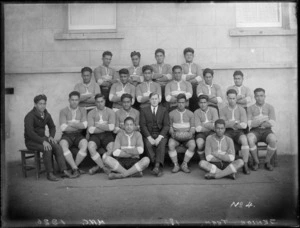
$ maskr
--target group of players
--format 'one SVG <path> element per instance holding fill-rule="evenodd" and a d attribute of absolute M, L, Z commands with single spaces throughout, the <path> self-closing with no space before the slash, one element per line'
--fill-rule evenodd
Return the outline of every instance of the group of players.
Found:
<path fill-rule="evenodd" d="M 112 59 L 112 53 L 106 50 L 102 56 L 103 65 L 96 68 L 93 73 L 92 68 L 86 67 L 81 69 L 82 82 L 77 84 L 74 89 L 69 95 L 69 105 L 60 111 L 59 119 L 62 136 L 58 143 L 54 138 L 56 130 L 51 116 L 46 109 L 47 98 L 44 94 L 34 97 L 34 108 L 25 116 L 25 144 L 28 149 L 42 151 L 47 174 L 47 179 L 51 181 L 59 181 L 53 172 L 52 156 L 54 155 L 61 171 L 61 177 L 75 178 L 86 172 L 78 168 L 86 156 L 88 151 L 96 165 L 88 171 L 92 175 L 102 170 L 107 174 L 109 179 L 118 179 L 128 177 L 142 177 L 145 169 L 151 164 L 151 173 L 159 177 L 163 175 L 164 160 L 166 148 L 170 158 L 174 165 L 171 173 L 176 173 L 181 170 L 186 173 L 190 172 L 188 165 L 196 150 L 200 158 L 199 167 L 208 172 L 204 175 L 206 179 L 216 179 L 228 176 L 235 180 L 235 174 L 240 167 L 246 175 L 251 173 L 248 164 L 249 156 L 253 158 L 252 170 L 257 171 L 259 162 L 256 144 L 261 141 L 268 143 L 265 161 L 265 169 L 272 171 L 273 167 L 270 161 L 276 150 L 277 139 L 271 129 L 275 124 L 275 114 L 273 106 L 265 102 L 265 90 L 261 88 L 254 89 L 255 104 L 250 105 L 253 96 L 251 90 L 243 85 L 244 76 L 240 70 L 233 73 L 234 85 L 226 89 L 227 102 L 223 101 L 221 87 L 213 82 L 214 70 L 207 68 L 203 70 L 198 64 L 193 63 L 194 53 L 193 48 L 186 48 L 183 53 L 186 63 L 172 67 L 164 62 L 165 52 L 162 48 L 155 51 L 156 64 L 140 66 L 141 56 L 139 52 L 131 52 L 132 67 L 120 69 L 118 72 L 109 66 Z M 179 166 L 178 157 L 178 151 L 181 147 L 185 148 L 183 162 Z M 45 125 L 49 127 L 49 138 L 45 134 Z M 234 142 L 240 146 L 240 152 L 235 150 Z M 78 148 L 77 153 L 70 152 L 72 147 Z M 71 166 L 72 170 L 68 170 L 66 162 Z"/>

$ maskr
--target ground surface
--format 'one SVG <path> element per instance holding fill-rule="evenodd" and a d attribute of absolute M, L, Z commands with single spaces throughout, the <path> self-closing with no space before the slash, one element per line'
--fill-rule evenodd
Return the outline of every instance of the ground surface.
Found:
<path fill-rule="evenodd" d="M 5 172 L 1 174 L 7 176 L 6 182 L 2 181 L 3 191 L 2 203 L 7 203 L 3 206 L 2 221 L 3 226 L 38 226 L 50 224 L 55 225 L 81 225 L 124 224 L 162 224 L 175 225 L 182 224 L 241 225 L 245 224 L 252 225 L 297 225 L 298 179 L 298 162 L 296 156 L 279 156 L 279 166 L 272 172 L 262 169 L 247 176 L 240 171 L 237 175 L 237 179 L 204 180 L 205 172 L 199 169 L 196 161 L 192 161 L 190 174 L 183 173 L 171 174 L 171 164 L 166 164 L 164 175 L 159 178 L 152 176 L 149 170 L 144 171 L 144 178 L 132 178 L 117 180 L 108 180 L 107 176 L 102 173 L 91 176 L 87 174 L 75 179 L 62 179 L 58 182 L 51 182 L 46 180 L 45 174 L 41 174 L 39 181 L 35 180 L 34 171 L 30 171 L 27 178 L 22 178 L 20 162 L 6 164 Z"/>

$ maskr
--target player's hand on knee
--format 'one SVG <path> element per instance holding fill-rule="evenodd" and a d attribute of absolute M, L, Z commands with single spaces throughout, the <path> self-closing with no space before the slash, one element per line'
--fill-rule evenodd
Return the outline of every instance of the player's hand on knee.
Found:
<path fill-rule="evenodd" d="M 50 144 L 51 143 L 49 143 L 46 141 L 43 142 L 44 149 L 45 151 L 49 151 L 53 149 L 52 148 Z"/>

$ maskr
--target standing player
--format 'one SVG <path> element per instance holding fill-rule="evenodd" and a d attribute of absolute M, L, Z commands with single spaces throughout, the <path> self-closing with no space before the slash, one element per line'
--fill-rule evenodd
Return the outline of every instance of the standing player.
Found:
<path fill-rule="evenodd" d="M 205 141 L 207 137 L 208 136 L 215 133 L 214 130 L 214 125 L 215 121 L 219 118 L 218 115 L 217 110 L 214 108 L 208 107 L 208 99 L 209 99 L 207 95 L 200 95 L 198 99 L 198 104 L 200 108 L 198 109 L 194 112 L 195 122 L 196 138 L 197 150 L 200 160 L 205 160 L 204 148 L 205 146 Z"/>
<path fill-rule="evenodd" d="M 235 174 L 239 168 L 241 168 L 244 164 L 243 160 L 239 159 L 235 161 L 235 154 L 234 145 L 232 139 L 224 135 L 225 129 L 225 121 L 222 119 L 218 119 L 215 123 L 215 134 L 208 136 L 206 140 L 205 149 L 206 160 L 201 160 L 199 164 L 200 168 L 208 172 L 205 176 L 206 179 L 219 179 L 228 176 L 235 180 Z"/>
<path fill-rule="evenodd" d="M 109 95 L 109 100 L 114 103 L 112 107 L 115 112 L 119 109 L 122 108 L 121 96 L 126 93 L 131 94 L 132 97 L 135 98 L 135 86 L 129 83 L 129 70 L 124 68 L 119 71 L 120 78 L 120 82 L 117 82 L 112 85 Z M 132 101 L 132 105 L 134 104 L 135 100 L 134 98 Z"/>
<path fill-rule="evenodd" d="M 194 138 L 195 130 L 195 125 L 194 114 L 189 110 L 185 108 L 185 106 L 187 99 L 185 94 L 179 94 L 177 97 L 177 108 L 169 113 L 170 123 L 170 130 L 169 132 L 171 136 L 169 140 L 168 146 L 169 150 L 169 155 L 174 165 L 172 172 L 174 173 L 178 172 L 181 168 L 182 171 L 186 173 L 190 173 L 190 169 L 188 167 L 188 163 L 194 154 L 194 151 L 196 146 Z M 176 147 L 182 143 L 187 149 L 184 158 L 183 162 L 179 168 Z"/>
<path fill-rule="evenodd" d="M 183 52 L 184 56 L 186 62 L 181 65 L 183 70 L 183 77 L 182 75 L 183 80 L 189 81 L 192 85 L 193 89 L 193 95 L 190 101 L 190 110 L 194 112 L 198 107 L 197 106 L 198 99 L 197 94 L 197 86 L 198 84 L 203 82 L 202 74 L 203 74 L 201 67 L 197 64 L 193 62 L 194 56 L 194 49 L 187 47 L 189 48 L 185 48 Z"/>
<path fill-rule="evenodd" d="M 143 72 L 142 73 L 142 68 L 140 65 L 140 60 L 141 56 L 140 52 L 139 52 L 133 51 L 135 52 L 131 52 L 130 56 L 131 56 L 132 63 L 133 65 L 128 68 L 129 74 L 130 74 L 129 81 L 132 84 L 136 87 L 139 84 L 144 81 Z"/>
<path fill-rule="evenodd" d="M 226 106 L 220 110 L 220 119 L 221 119 L 225 120 L 225 124 L 226 130 L 225 135 L 226 135 L 232 139 L 236 143 L 241 145 L 241 151 L 243 159 L 244 165 L 243 170 L 245 174 L 250 174 L 249 168 L 248 167 L 249 151 L 249 147 L 246 135 L 245 135 L 243 130 L 246 129 L 247 125 L 247 115 L 245 109 L 237 104 L 237 94 L 236 90 L 232 89 L 231 89 L 226 92 L 228 93 L 227 94 L 228 106 Z"/>
<path fill-rule="evenodd" d="M 81 173 L 78 167 L 83 160 L 87 154 L 87 147 L 88 143 L 85 137 L 83 136 L 82 131 L 87 128 L 87 117 L 86 110 L 82 107 L 78 106 L 80 98 L 80 92 L 74 91 L 69 94 L 69 106 L 61 110 L 59 118 L 60 126 L 63 133 L 62 137 L 59 144 L 60 144 L 63 150 L 65 159 L 71 167 L 73 171 L 73 176 L 79 177 Z M 78 153 L 77 153 L 75 161 L 69 148 L 73 145 L 80 149 Z"/>
<path fill-rule="evenodd" d="M 174 80 L 168 83 L 165 89 L 165 97 L 167 102 L 169 102 L 169 111 L 171 111 L 177 108 L 177 96 L 182 93 L 185 94 L 186 98 L 186 105 L 188 108 L 189 104 L 189 100 L 192 96 L 193 92 L 192 90 L 192 86 L 190 82 L 182 80 L 182 67 L 178 65 L 175 65 L 172 69 Z"/>
<path fill-rule="evenodd" d="M 276 119 L 275 114 L 274 107 L 271 105 L 265 102 L 265 90 L 262 88 L 258 88 L 254 90 L 254 95 L 256 103 L 248 108 L 247 113 L 248 119 L 248 123 L 250 131 L 247 136 L 250 148 L 251 153 L 254 161 L 253 170 L 257 171 L 259 162 L 257 149 L 256 144 L 258 142 L 264 142 L 268 144 L 267 148 L 267 152 L 265 160 L 265 169 L 272 171 L 274 167 L 269 163 L 274 154 L 276 150 L 277 139 L 271 128 L 274 127 Z"/>
<path fill-rule="evenodd" d="M 103 65 L 101 65 L 94 70 L 94 76 L 96 81 L 100 87 L 102 93 L 107 101 L 107 107 L 111 108 L 112 107 L 112 103 L 108 101 L 108 98 L 109 94 L 112 84 L 118 81 L 118 75 L 114 68 L 109 67 L 110 64 L 112 59 L 112 54 L 110 51 L 107 51 L 103 52 L 102 57 Z"/>
<path fill-rule="evenodd" d="M 91 135 L 88 143 L 88 147 L 91 157 L 97 165 L 90 169 L 89 172 L 92 175 L 99 171 L 100 167 L 107 175 L 110 171 L 109 169 L 105 167 L 102 160 L 100 154 L 103 154 L 107 151 L 111 151 L 112 149 L 114 138 L 112 131 L 114 130 L 115 126 L 115 113 L 109 108 L 105 106 L 105 98 L 103 94 L 97 94 L 95 97 L 97 107 L 88 113 L 88 130 Z M 99 155 L 97 149 L 102 148 Z"/>
<path fill-rule="evenodd" d="M 137 86 L 136 91 L 136 98 L 137 100 L 140 104 L 140 109 L 150 106 L 149 95 L 154 92 L 158 94 L 159 96 L 159 102 L 161 102 L 162 95 L 161 88 L 160 84 L 157 83 L 152 81 L 153 69 L 151 66 L 147 65 L 144 65 L 142 69 L 144 77 L 144 82 L 143 82 Z"/>

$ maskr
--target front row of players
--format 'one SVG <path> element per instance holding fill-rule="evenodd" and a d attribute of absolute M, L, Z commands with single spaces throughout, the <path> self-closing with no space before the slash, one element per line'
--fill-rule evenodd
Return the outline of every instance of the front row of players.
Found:
<path fill-rule="evenodd" d="M 54 140 L 55 132 L 55 126 L 50 114 L 46 110 L 47 96 L 39 95 L 34 98 L 35 107 L 25 116 L 25 144 L 28 149 L 42 151 L 48 179 L 52 181 L 59 180 L 53 173 L 52 155 L 55 156 L 63 177 L 74 178 L 85 172 L 77 168 L 86 156 L 88 150 L 96 166 L 89 170 L 90 175 L 102 170 L 108 175 L 109 179 L 115 179 L 129 177 L 143 177 L 142 171 L 152 164 L 151 173 L 157 176 L 162 176 L 166 146 L 168 142 L 168 153 L 174 166 L 171 172 L 175 173 L 181 170 L 186 173 L 190 172 L 188 164 L 196 149 L 200 159 L 199 167 L 208 172 L 205 176 L 206 179 L 216 179 L 229 176 L 235 179 L 235 174 L 239 168 L 243 167 L 243 172 L 249 175 L 248 160 L 251 153 L 254 161 L 252 169 L 257 171 L 259 162 L 256 143 L 262 141 L 268 143 L 265 165 L 266 169 L 273 170 L 270 161 L 276 149 L 276 138 L 271 129 L 275 122 L 275 115 L 273 106 L 265 103 L 265 89 L 258 88 L 254 92 L 256 103 L 248 108 L 247 113 L 245 109 L 237 104 L 237 92 L 233 88 L 227 91 L 228 106 L 221 109 L 219 118 L 217 108 L 208 105 L 209 97 L 201 94 L 198 99 L 199 108 L 194 113 L 186 108 L 187 97 L 184 93 L 177 96 L 177 108 L 168 113 L 166 108 L 159 104 L 160 100 L 159 94 L 153 92 L 149 96 L 150 105 L 142 108 L 140 113 L 131 107 L 133 97 L 129 94 L 121 95 L 122 107 L 116 113 L 111 109 L 105 106 L 105 97 L 101 93 L 95 96 L 95 108 L 88 113 L 83 107 L 79 107 L 80 93 L 76 91 L 69 93 L 69 106 L 60 111 L 60 126 L 63 134 L 59 144 Z M 179 145 L 186 147 L 182 164 L 178 163 L 177 153 Z M 241 145 L 240 155 L 243 159 L 236 159 L 234 142 Z M 77 147 L 79 150 L 74 160 L 70 147 Z M 45 128 L 47 124 L 50 137 L 45 137 Z M 68 171 L 65 161 L 71 166 L 72 172 Z M 87 128 L 87 138 L 82 133 Z M 144 150 L 147 156 L 142 157 Z M 249 133 L 245 132 L 248 125 Z"/>

